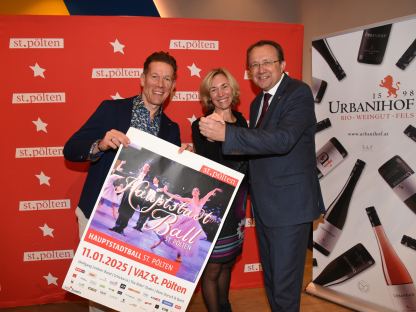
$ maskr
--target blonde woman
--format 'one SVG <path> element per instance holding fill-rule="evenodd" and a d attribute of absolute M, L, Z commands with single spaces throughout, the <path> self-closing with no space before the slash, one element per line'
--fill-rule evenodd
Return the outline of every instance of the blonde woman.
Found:
<path fill-rule="evenodd" d="M 231 276 L 231 271 L 236 259 L 241 253 L 242 249 L 246 202 L 247 184 L 244 179 L 228 214 L 203 274 L 201 282 L 203 297 L 209 312 L 228 312 L 232 309 L 228 298 Z M 209 72 L 204 78 L 200 86 L 200 96 L 205 115 L 220 121 L 238 127 L 247 127 L 247 123 L 242 114 L 234 110 L 235 105 L 239 103 L 239 86 L 235 79 L 226 68 L 218 68 Z M 221 151 L 222 143 L 208 140 L 199 132 L 199 119 L 192 124 L 192 133 L 194 148 L 196 153 L 246 174 L 248 161 L 240 156 L 224 156 Z"/>

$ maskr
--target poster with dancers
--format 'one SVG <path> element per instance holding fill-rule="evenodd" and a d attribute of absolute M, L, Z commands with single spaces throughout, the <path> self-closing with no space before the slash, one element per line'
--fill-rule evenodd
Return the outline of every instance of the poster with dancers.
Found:
<path fill-rule="evenodd" d="M 193 153 L 186 151 L 180 153 L 177 146 L 134 128 L 130 128 L 127 134 L 131 141 L 130 146 L 120 148 L 105 181 L 86 230 L 83 235 L 63 284 L 65 290 L 120 311 L 155 311 L 185 311 L 212 250 L 234 197 L 243 178 L 243 174 Z"/>

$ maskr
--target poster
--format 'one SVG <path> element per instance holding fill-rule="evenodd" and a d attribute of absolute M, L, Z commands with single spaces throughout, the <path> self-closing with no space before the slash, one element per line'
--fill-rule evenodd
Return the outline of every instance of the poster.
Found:
<path fill-rule="evenodd" d="M 229 70 L 239 83 L 241 101 L 237 108 L 247 119 L 250 103 L 257 93 L 248 77 L 245 64 L 245 50 L 259 39 L 259 35 L 279 42 L 284 47 L 288 73 L 300 80 L 302 68 L 303 26 L 299 24 L 234 21 L 199 19 L 155 18 L 136 16 L 15 16 L 1 16 L 0 47 L 5 75 L 2 76 L 0 98 L 4 116 L 1 126 L 4 133 L 13 133 L 2 146 L 1 163 L 5 164 L 3 174 L 8 177 L 7 190 L 3 197 L 3 210 L 6 220 L 0 230 L 4 238 L 13 233 L 13 240 L 4 240 L 3 249 L 8 250 L 7 257 L 0 257 L 0 264 L 4 273 L 0 277 L 0 308 L 51 303 L 79 299 L 61 288 L 79 241 L 78 228 L 75 213 L 89 164 L 66 161 L 63 156 L 63 146 L 68 139 L 87 119 L 102 101 L 132 97 L 140 92 L 140 75 L 146 57 L 155 51 L 167 51 L 177 59 L 178 73 L 175 95 L 164 108 L 164 112 L 179 125 L 182 143 L 191 143 L 191 123 L 203 114 L 198 91 L 203 77 L 212 69 L 221 65 Z M 251 211 L 247 208 L 243 252 L 233 270 L 230 289 L 262 286 L 262 274 L 255 234 L 255 224 Z M 140 33 L 142 40 L 137 40 L 138 29 L 147 29 Z M 16 231 L 16 224 L 20 224 L 24 231 Z"/>
<path fill-rule="evenodd" d="M 190 152 L 178 153 L 178 147 L 149 134 L 130 127 L 127 134 L 132 143 L 127 147 L 119 149 L 96 203 L 94 210 L 74 257 L 63 285 L 66 290 L 117 310 L 128 311 L 153 311 L 157 309 L 164 311 L 185 311 L 215 242 L 231 203 L 243 177 L 240 173 Z M 121 232 L 117 226 L 125 216 L 128 216 L 127 225 Z M 137 227 L 138 221 L 144 224 L 141 228 Z"/>

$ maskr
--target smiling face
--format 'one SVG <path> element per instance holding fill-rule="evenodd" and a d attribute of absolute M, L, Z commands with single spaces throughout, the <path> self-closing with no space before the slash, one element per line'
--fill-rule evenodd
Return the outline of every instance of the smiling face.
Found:
<path fill-rule="evenodd" d="M 228 109 L 239 103 L 240 88 L 237 82 L 231 73 L 226 68 L 221 67 L 210 70 L 203 79 L 200 85 L 200 97 L 203 108 L 206 113 L 211 113 L 215 109 L 219 114 L 222 109 Z"/>
<path fill-rule="evenodd" d="M 269 45 L 264 45 L 262 46 L 254 47 L 251 51 L 248 56 L 248 65 L 252 79 L 253 83 L 255 84 L 264 91 L 269 91 L 281 78 L 283 74 L 285 66 L 285 61 L 281 61 L 278 54 L 277 50 L 273 46 Z"/>
<path fill-rule="evenodd" d="M 233 90 L 230 85 L 230 83 L 227 78 L 227 77 L 222 74 L 218 74 L 213 77 L 209 91 L 210 98 L 212 103 L 215 107 L 215 111 L 218 111 L 230 109 L 232 104 L 233 98 Z"/>
<path fill-rule="evenodd" d="M 148 70 L 146 74 L 143 73 L 141 77 L 142 97 L 146 107 L 150 110 L 160 107 L 165 101 L 173 90 L 175 86 L 174 73 L 172 66 L 164 62 L 155 61 L 150 63 Z"/>

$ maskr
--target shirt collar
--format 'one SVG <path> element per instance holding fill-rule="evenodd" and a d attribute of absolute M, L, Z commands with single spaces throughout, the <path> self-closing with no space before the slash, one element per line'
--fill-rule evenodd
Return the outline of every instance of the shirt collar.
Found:
<path fill-rule="evenodd" d="M 264 93 L 268 93 L 272 95 L 271 99 L 269 100 L 271 100 L 277 91 L 278 87 L 279 87 L 282 81 L 284 76 L 287 74 L 283 73 L 281 76 L 280 80 L 268 91 L 263 91 L 263 95 Z"/>
<path fill-rule="evenodd" d="M 150 111 L 145 107 L 145 104 L 141 95 L 138 95 L 134 98 L 133 103 L 133 109 L 139 109 L 141 110 L 146 109 L 149 113 L 150 115 Z M 160 105 L 159 109 L 157 111 L 154 116 L 155 117 L 157 117 L 161 115 L 162 113 L 162 106 L 164 105 Z"/>

